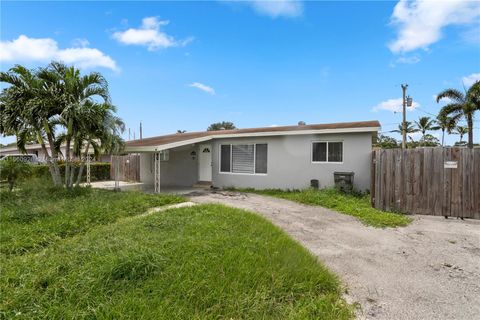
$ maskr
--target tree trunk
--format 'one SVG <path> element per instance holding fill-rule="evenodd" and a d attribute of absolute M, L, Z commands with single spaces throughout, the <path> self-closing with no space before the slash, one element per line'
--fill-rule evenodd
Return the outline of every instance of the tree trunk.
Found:
<path fill-rule="evenodd" d="M 468 116 L 467 114 L 468 137 L 468 148 L 472 149 L 473 147 L 473 117 L 470 113 Z"/>
<path fill-rule="evenodd" d="M 86 159 L 83 161 L 81 161 L 81 163 L 78 174 L 76 182 L 76 186 L 78 187 L 80 185 L 82 177 L 85 164 L 85 161 L 88 156 L 89 156 L 88 154 L 90 143 L 87 143 L 86 150 L 85 148 L 85 153 L 83 158 Z"/>
<path fill-rule="evenodd" d="M 52 180 L 54 183 L 55 186 L 57 184 L 56 181 L 55 169 L 52 162 L 51 157 L 48 152 L 48 151 L 44 142 L 41 143 L 41 148 L 42 150 L 45 154 L 47 165 L 48 165 L 50 174 L 51 174 Z"/>
<path fill-rule="evenodd" d="M 69 187 L 70 188 L 72 188 L 74 183 L 73 183 L 75 172 L 75 167 L 72 165 L 71 164 L 70 170 Z"/>
<path fill-rule="evenodd" d="M 66 141 L 65 161 L 65 185 L 68 189 L 70 186 L 70 152 L 71 140 L 70 136 L 67 136 Z"/>
<path fill-rule="evenodd" d="M 15 180 L 11 178 L 6 179 L 8 180 L 9 191 L 11 192 L 13 189 L 15 184 Z"/>
<path fill-rule="evenodd" d="M 56 184 L 55 170 L 52 163 L 51 158 L 46 147 L 44 140 L 41 134 L 41 132 L 37 132 L 37 140 L 38 142 L 41 146 L 41 148 L 45 155 L 45 159 L 49 168 L 49 171 L 51 175 L 54 186 Z"/>
<path fill-rule="evenodd" d="M 55 186 L 61 186 L 62 184 L 60 171 L 58 165 L 58 153 L 55 149 L 54 144 L 54 140 L 49 127 L 48 124 L 44 124 L 45 130 L 49 144 L 50 149 L 51 151 L 49 160 L 53 167 L 53 172 L 52 179 Z"/>

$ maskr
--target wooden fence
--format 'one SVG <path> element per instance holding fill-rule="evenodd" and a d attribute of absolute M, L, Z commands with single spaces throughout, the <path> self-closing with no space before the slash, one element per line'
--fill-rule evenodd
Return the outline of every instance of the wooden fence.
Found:
<path fill-rule="evenodd" d="M 140 182 L 140 156 L 136 154 L 129 154 L 124 156 L 111 156 L 110 178 L 115 181 L 115 174 L 117 165 L 118 163 L 118 179 L 121 181 L 135 181 Z"/>
<path fill-rule="evenodd" d="M 443 216 L 463 217 L 480 219 L 480 149 L 454 148 L 419 148 L 406 150 L 398 149 L 374 150 L 372 160 L 372 185 L 371 190 L 372 204 L 376 209 L 395 211 L 410 214 L 419 214 Z"/>

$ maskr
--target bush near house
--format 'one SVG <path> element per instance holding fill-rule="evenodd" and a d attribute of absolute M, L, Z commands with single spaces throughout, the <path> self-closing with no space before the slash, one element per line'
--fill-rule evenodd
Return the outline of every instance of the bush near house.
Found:
<path fill-rule="evenodd" d="M 96 162 L 91 164 L 91 181 L 101 181 L 110 180 L 110 168 L 111 164 L 106 162 Z M 50 177 L 49 169 L 47 165 L 37 165 L 32 168 L 34 178 L 35 177 L 40 178 Z M 63 178 L 65 171 L 65 164 L 59 164 L 60 171 Z M 86 177 L 87 171 L 85 165 L 82 176 L 83 177 L 82 181 L 86 181 Z"/>
<path fill-rule="evenodd" d="M 17 160 L 13 158 L 3 159 L 0 163 L 0 177 L 1 181 L 7 181 L 9 191 L 12 191 L 15 186 L 20 182 L 30 176 L 31 172 L 31 166 L 28 164 Z"/>

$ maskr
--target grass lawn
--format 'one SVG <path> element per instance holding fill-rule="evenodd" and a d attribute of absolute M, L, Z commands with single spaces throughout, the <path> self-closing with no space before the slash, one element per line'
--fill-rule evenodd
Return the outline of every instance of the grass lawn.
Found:
<path fill-rule="evenodd" d="M 105 225 L 96 225 L 87 231 L 54 243 L 40 251 L 14 255 L 2 260 L 2 271 L 0 275 L 1 298 L 0 315 L 4 318 L 33 319 L 58 318 L 99 319 L 352 319 L 352 309 L 340 297 L 339 281 L 305 249 L 265 219 L 252 213 L 219 205 L 204 205 L 194 207 L 173 209 L 135 219 L 125 219 Z M 13 229 L 19 225 L 9 225 Z"/>
<path fill-rule="evenodd" d="M 180 197 L 169 195 L 149 195 L 137 192 L 122 192 L 118 193 L 105 190 L 82 188 L 70 191 L 55 189 L 47 184 L 40 187 L 38 182 L 25 185 L 20 189 L 11 193 L 5 190 L 0 191 L 0 223 L 1 227 L 0 240 L 0 258 L 38 251 L 63 239 L 84 233 L 94 226 L 108 224 L 114 222 L 120 218 L 144 213 L 149 208 L 185 201 Z"/>
<path fill-rule="evenodd" d="M 237 191 L 249 192 L 281 198 L 305 204 L 322 206 L 357 218 L 366 225 L 383 228 L 388 227 L 407 226 L 412 220 L 410 217 L 400 214 L 378 210 L 371 207 L 369 195 L 352 195 L 344 194 L 334 189 L 325 189 L 317 190 L 311 189 L 288 191 L 284 191 L 276 189 L 257 190 L 251 189 L 237 189 Z"/>

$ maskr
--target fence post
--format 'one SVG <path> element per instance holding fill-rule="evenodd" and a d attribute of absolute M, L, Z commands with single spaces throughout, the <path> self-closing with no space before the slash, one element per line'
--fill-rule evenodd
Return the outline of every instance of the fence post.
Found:
<path fill-rule="evenodd" d="M 371 199 L 370 199 L 372 208 L 373 207 L 375 207 L 375 187 L 376 167 L 376 156 L 375 150 L 372 150 L 371 159 L 371 178 L 370 191 Z"/>

